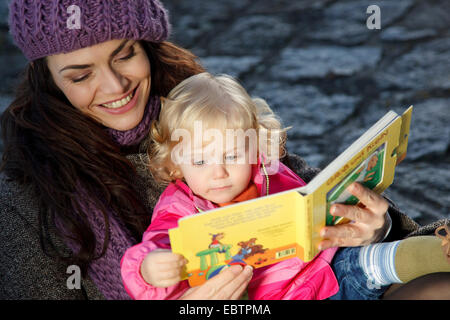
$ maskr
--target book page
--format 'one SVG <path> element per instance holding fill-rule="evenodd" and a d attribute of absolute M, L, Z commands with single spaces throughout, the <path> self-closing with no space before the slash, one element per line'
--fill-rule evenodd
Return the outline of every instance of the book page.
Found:
<path fill-rule="evenodd" d="M 302 256 L 304 250 L 296 243 L 297 237 L 296 213 L 299 209 L 297 204 L 302 202 L 303 196 L 297 192 L 292 191 L 259 198 L 255 201 L 248 201 L 214 210 L 209 212 L 196 215 L 191 218 L 179 220 L 179 226 L 174 233 L 177 237 L 170 238 L 174 253 L 181 245 L 176 244 L 182 242 L 183 252 L 179 252 L 188 259 L 187 271 L 186 275 L 191 286 L 199 284 L 212 277 L 225 268 L 234 264 L 251 265 L 256 269 L 295 256 Z"/>
<path fill-rule="evenodd" d="M 385 155 L 386 143 L 384 143 L 373 152 L 370 154 L 352 171 L 338 184 L 329 191 L 326 196 L 327 202 L 327 212 L 326 225 L 334 225 L 338 224 L 342 221 L 341 217 L 332 216 L 329 212 L 332 204 L 337 203 L 341 203 L 351 205 L 357 204 L 360 201 L 348 191 L 346 189 L 352 182 L 358 182 L 371 189 L 374 189 L 383 179 Z"/>

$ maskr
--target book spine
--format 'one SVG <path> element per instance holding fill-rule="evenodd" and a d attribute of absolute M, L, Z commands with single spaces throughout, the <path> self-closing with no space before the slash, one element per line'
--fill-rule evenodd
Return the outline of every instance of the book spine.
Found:
<path fill-rule="evenodd" d="M 314 212 L 313 214 L 312 194 L 306 196 L 305 207 L 305 241 L 304 240 L 305 246 L 304 261 L 309 261 L 313 259 L 313 240 L 312 236 L 313 216 Z"/>

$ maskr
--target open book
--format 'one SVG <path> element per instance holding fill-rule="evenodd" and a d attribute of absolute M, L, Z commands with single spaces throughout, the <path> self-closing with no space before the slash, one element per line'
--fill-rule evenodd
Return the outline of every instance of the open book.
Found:
<path fill-rule="evenodd" d="M 368 130 L 324 169 L 306 186 L 242 202 L 180 219 L 177 228 L 169 230 L 172 251 L 183 255 L 189 260 L 183 278 L 188 279 L 191 286 L 199 285 L 232 264 L 250 264 L 255 268 L 266 266 L 290 258 L 297 257 L 304 261 L 310 261 L 318 252 L 317 246 L 320 241 L 319 231 L 323 226 L 349 222 L 329 214 L 330 204 L 337 203 L 356 204 L 359 200 L 346 191 L 347 186 L 356 180 L 380 194 L 393 182 L 395 167 L 406 155 L 412 109 L 412 105 L 401 116 L 391 110 Z"/>

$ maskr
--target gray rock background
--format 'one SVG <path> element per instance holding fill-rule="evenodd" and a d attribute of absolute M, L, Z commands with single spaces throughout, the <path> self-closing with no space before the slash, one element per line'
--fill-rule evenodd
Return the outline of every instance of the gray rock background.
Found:
<path fill-rule="evenodd" d="M 173 30 L 172 41 L 194 52 L 211 73 L 229 73 L 238 78 L 251 94 L 265 98 L 281 118 L 285 126 L 294 126 L 289 132 L 287 149 L 302 156 L 313 166 L 324 167 L 379 118 L 390 109 L 400 112 L 413 103 L 414 107 L 407 159 L 397 168 L 395 182 L 386 192 L 400 207 L 419 223 L 424 224 L 443 217 L 450 217 L 450 33 L 450 2 L 446 0 L 348 0 L 344 1 L 324 0 L 163 0 L 170 13 Z M 26 62 L 22 55 L 14 46 L 8 33 L 7 20 L 7 1 L 0 1 L 0 111 L 4 111 L 11 99 L 14 86 Z M 369 30 L 366 25 L 368 5 L 378 5 L 381 10 L 381 30 Z"/>

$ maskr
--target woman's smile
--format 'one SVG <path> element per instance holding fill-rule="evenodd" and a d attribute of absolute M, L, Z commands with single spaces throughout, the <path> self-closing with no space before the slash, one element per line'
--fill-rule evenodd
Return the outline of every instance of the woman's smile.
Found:
<path fill-rule="evenodd" d="M 134 94 L 135 89 L 133 89 L 127 94 L 121 98 L 101 104 L 100 105 L 108 108 L 112 108 L 114 109 L 119 108 L 126 104 L 130 101 Z"/>
<path fill-rule="evenodd" d="M 136 88 L 130 93 L 123 98 L 112 102 L 100 104 L 98 107 L 102 108 L 104 111 L 114 115 L 122 114 L 130 110 L 135 106 L 139 96 L 139 88 L 140 87 Z"/>

